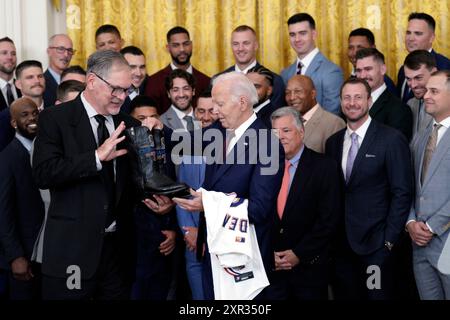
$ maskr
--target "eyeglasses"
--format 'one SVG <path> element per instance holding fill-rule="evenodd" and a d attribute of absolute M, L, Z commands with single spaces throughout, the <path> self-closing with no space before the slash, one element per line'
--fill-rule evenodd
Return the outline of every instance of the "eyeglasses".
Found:
<path fill-rule="evenodd" d="M 92 71 L 93 74 L 105 83 L 111 88 L 111 95 L 117 97 L 123 94 L 125 94 L 127 97 L 137 89 L 132 85 L 128 88 L 124 88 L 116 86 L 114 86 L 104 79 L 97 74 L 93 72 Z"/>
<path fill-rule="evenodd" d="M 67 53 L 71 55 L 75 54 L 76 50 L 75 50 L 71 48 L 66 48 L 62 46 L 58 47 L 48 47 L 51 49 L 55 49 L 57 53 L 62 54 L 64 54 L 67 50 Z"/>

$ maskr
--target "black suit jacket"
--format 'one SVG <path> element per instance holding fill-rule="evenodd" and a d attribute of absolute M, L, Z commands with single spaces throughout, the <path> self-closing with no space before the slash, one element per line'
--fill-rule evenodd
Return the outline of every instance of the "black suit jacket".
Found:
<path fill-rule="evenodd" d="M 10 123 L 11 119 L 10 112 L 9 108 L 7 108 L 1 111 L 0 112 L 0 152 L 13 140 L 15 132 L 13 128 Z"/>
<path fill-rule="evenodd" d="M 357 154 L 349 181 L 344 185 L 345 195 L 345 234 L 348 242 L 353 251 L 360 255 L 370 254 L 383 247 L 385 240 L 395 244 L 404 229 L 405 223 L 411 206 L 413 185 L 411 161 L 408 143 L 405 137 L 398 131 L 372 120 Z M 342 160 L 344 135 L 347 129 L 343 129 L 329 138 L 326 144 L 326 154 L 341 164 Z M 343 181 L 343 173 L 341 168 L 341 176 Z"/>
<path fill-rule="evenodd" d="M 285 97 L 285 85 L 283 79 L 277 74 L 271 71 L 273 76 L 273 89 L 272 94 L 270 98 L 271 99 L 271 103 L 276 107 L 274 108 L 279 108 L 285 106 L 286 106 Z M 221 72 L 220 74 L 235 71 L 235 67 L 234 65 Z M 256 61 L 256 67 L 261 66 L 258 61 L 257 63 Z"/>
<path fill-rule="evenodd" d="M 318 264 L 326 264 L 329 257 L 329 248 L 341 215 L 342 205 L 342 191 L 339 166 L 336 161 L 314 151 L 305 146 L 294 175 L 284 211 L 281 220 L 276 212 L 273 214 L 277 217 L 273 228 L 275 251 L 282 251 L 290 249 L 295 253 L 301 262 L 292 271 L 292 276 L 296 278 L 296 283 L 311 284 L 317 284 L 323 282 L 324 275 L 321 267 L 318 272 L 314 272 L 314 266 Z"/>
<path fill-rule="evenodd" d="M 62 278 L 67 277 L 66 268 L 71 265 L 77 265 L 82 269 L 82 279 L 91 278 L 96 270 L 100 259 L 108 210 L 108 198 L 102 177 L 96 167 L 95 152 L 97 148 L 94 135 L 86 112 L 79 95 L 75 100 L 62 104 L 56 108 L 47 108 L 39 114 L 39 132 L 35 142 L 33 161 L 33 173 L 38 185 L 42 189 L 50 189 L 51 199 L 44 239 L 42 272 L 47 275 Z M 134 245 L 130 232 L 132 232 L 133 224 L 131 212 L 134 201 L 134 189 L 131 178 L 128 155 L 116 158 L 115 203 L 113 209 L 117 224 L 117 236 L 120 246 L 119 254 L 129 255 Z M 116 128 L 122 120 L 128 126 L 140 126 L 140 122 L 127 115 L 120 113 L 113 117 Z M 132 270 L 132 261 L 128 258 L 120 260 L 128 271 Z M 123 142 L 117 146 L 118 150 L 126 147 Z"/>
<path fill-rule="evenodd" d="M 15 259 L 19 257 L 24 257 L 30 260 L 34 245 L 44 217 L 44 204 L 41 198 L 39 190 L 33 180 L 30 161 L 30 154 L 18 139 L 14 138 L 10 144 L 0 153 L 0 264 L 0 268 L 10 268 L 10 263 Z"/>
<path fill-rule="evenodd" d="M 259 119 L 261 119 L 268 129 L 271 129 L 272 127 L 270 115 L 277 109 L 270 101 L 269 104 L 266 105 L 260 110 L 256 114 Z"/>
<path fill-rule="evenodd" d="M 58 84 L 51 74 L 49 70 L 48 69 L 44 72 L 45 82 L 45 90 L 43 95 L 44 103 L 44 107 L 54 106 L 56 99 L 56 95 Z"/>
<path fill-rule="evenodd" d="M 0 111 L 1 111 L 8 108 L 7 101 L 6 102 L 5 98 L 1 92 L 0 93 Z M 15 88 L 19 99 L 22 95 L 21 92 L 16 86 Z"/>
<path fill-rule="evenodd" d="M 450 60 L 446 57 L 432 50 L 431 53 L 435 58 L 436 60 L 436 64 L 437 70 L 450 70 Z M 405 80 L 404 66 L 402 65 L 399 70 L 398 72 L 397 83 L 397 88 L 398 96 L 401 97 L 402 89 L 403 84 Z M 414 96 L 412 92 L 412 90 L 410 90 L 408 95 L 406 96 L 408 97 L 403 97 L 402 101 L 406 103 L 406 102 Z M 408 84 L 405 85 L 408 86 Z"/>
<path fill-rule="evenodd" d="M 386 88 L 383 93 L 379 97 L 370 109 L 369 113 L 371 117 L 379 122 L 396 129 L 402 132 L 409 141 L 411 139 L 412 131 L 412 112 L 409 106 L 405 105 L 400 99 L 393 94 Z"/>

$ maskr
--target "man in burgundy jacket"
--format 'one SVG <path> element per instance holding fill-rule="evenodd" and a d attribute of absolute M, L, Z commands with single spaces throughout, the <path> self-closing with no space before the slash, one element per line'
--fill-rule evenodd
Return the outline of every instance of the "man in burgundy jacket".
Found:
<path fill-rule="evenodd" d="M 164 85 L 165 79 L 173 69 L 182 69 L 192 74 L 195 79 L 195 91 L 198 96 L 209 87 L 211 78 L 191 66 L 190 60 L 192 53 L 192 42 L 190 39 L 189 33 L 184 27 L 176 26 L 169 30 L 167 34 L 167 49 L 171 56 L 172 60 L 170 64 L 149 77 L 145 89 L 145 94 L 153 99 L 156 103 L 158 111 L 158 114 L 162 114 L 170 107 L 171 103 Z M 193 103 L 194 107 L 195 107 L 197 99 L 194 98 Z"/>

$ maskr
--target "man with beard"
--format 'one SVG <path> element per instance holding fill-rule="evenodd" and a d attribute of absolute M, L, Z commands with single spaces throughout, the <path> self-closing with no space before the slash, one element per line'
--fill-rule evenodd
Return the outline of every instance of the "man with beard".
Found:
<path fill-rule="evenodd" d="M 0 87 L 1 91 L 0 100 L 0 111 L 9 107 L 14 100 L 21 96 L 20 92 L 15 86 L 13 77 L 16 66 L 17 60 L 16 53 L 16 49 L 13 41 L 10 38 L 7 37 L 0 39 Z"/>
<path fill-rule="evenodd" d="M 172 70 L 179 69 L 185 70 L 194 76 L 196 85 L 193 89 L 198 92 L 202 92 L 209 87 L 210 82 L 210 78 L 193 67 L 190 62 L 190 59 L 192 55 L 192 42 L 190 39 L 189 33 L 184 27 L 176 26 L 169 30 L 167 34 L 167 45 L 166 47 L 171 56 L 172 60 L 170 64 L 149 77 L 145 90 L 145 95 L 149 96 L 156 102 L 158 110 L 158 114 L 162 114 L 170 107 L 171 103 L 164 85 L 166 77 L 169 75 Z M 193 106 L 196 107 L 196 98 L 193 101 Z"/>
<path fill-rule="evenodd" d="M 14 100 L 21 96 L 20 90 L 16 88 L 13 77 L 16 66 L 17 59 L 16 56 L 16 49 L 13 41 L 9 37 L 0 38 L 0 88 L 1 92 L 0 97 L 0 151 L 2 151 L 14 137 L 14 129 L 9 125 L 10 119 L 10 113 L 8 108 Z"/>
<path fill-rule="evenodd" d="M 180 129 L 188 131 L 192 131 L 200 127 L 198 123 L 194 122 L 194 115 L 192 103 L 193 96 L 195 95 L 195 84 L 193 75 L 181 69 L 174 69 L 165 80 L 165 85 L 167 92 L 167 94 L 171 102 L 170 108 L 165 113 L 161 115 L 161 120 L 165 126 L 167 126 L 173 130 Z"/>
<path fill-rule="evenodd" d="M 273 85 L 274 81 L 273 74 L 271 71 L 260 65 L 258 65 L 248 70 L 246 75 L 249 80 L 253 83 L 257 91 L 258 95 L 258 103 L 253 106 L 255 112 L 258 118 L 262 120 L 268 129 L 271 129 L 272 125 L 270 117 L 273 111 L 275 111 L 276 107 L 272 102 L 271 98 L 273 90 Z"/>
<path fill-rule="evenodd" d="M 33 180 L 30 162 L 30 152 L 33 140 L 36 135 L 37 129 L 38 109 L 36 104 L 30 98 L 24 97 L 13 102 L 10 108 L 11 116 L 11 125 L 15 130 L 15 137 L 12 141 L 0 154 L 0 245 L 2 249 L 0 253 L 0 268 L 9 270 L 8 283 L 8 295 L 10 299 L 36 299 L 40 297 L 40 271 L 37 265 L 30 262 L 34 244 L 44 217 L 44 206 L 38 189 Z"/>
<path fill-rule="evenodd" d="M 44 94 L 44 105 L 45 107 L 54 105 L 56 98 L 56 93 L 57 87 L 61 81 L 61 73 L 68 67 L 75 52 L 73 48 L 72 40 L 66 34 L 55 34 L 49 40 L 49 45 L 47 49 L 47 53 L 49 58 L 49 64 L 48 69 L 44 72 L 46 87 Z"/>
<path fill-rule="evenodd" d="M 384 55 L 375 48 L 364 48 L 357 51 L 355 58 L 356 60 L 356 77 L 363 79 L 368 83 L 371 88 L 372 105 L 370 106 L 369 113 L 371 117 L 379 122 L 396 129 L 403 133 L 409 141 L 411 137 L 412 125 L 412 114 L 410 109 L 402 101 L 389 91 L 384 80 L 384 76 L 386 72 L 386 66 L 384 60 Z"/>
<path fill-rule="evenodd" d="M 131 68 L 132 76 L 132 83 L 135 89 L 125 100 L 122 106 L 121 111 L 125 112 L 129 114 L 130 112 L 130 103 L 133 99 L 139 95 L 143 95 L 145 90 L 146 83 L 148 78 L 146 71 L 146 67 L 145 56 L 141 49 L 137 47 L 133 46 L 127 46 L 120 51 L 129 64 Z"/>
<path fill-rule="evenodd" d="M 410 53 L 416 50 L 425 50 L 431 53 L 435 59 L 437 71 L 438 70 L 450 69 L 450 60 L 445 56 L 436 52 L 433 48 L 433 42 L 435 39 L 435 31 L 436 23 L 434 18 L 427 13 L 419 12 L 413 12 L 408 17 L 408 23 L 405 36 L 405 47 L 409 53 Z M 405 75 L 404 66 L 401 66 L 398 72 L 397 83 L 397 88 L 399 96 L 401 96 L 403 102 L 406 103 L 414 96 L 406 80 Z"/>
<path fill-rule="evenodd" d="M 341 108 L 347 120 L 347 127 L 339 131 L 328 139 L 326 145 L 326 154 L 340 163 L 345 207 L 335 243 L 334 295 L 336 299 L 365 300 L 384 300 L 393 298 L 394 272 L 393 253 L 402 234 L 411 204 L 413 188 L 409 146 L 405 137 L 401 132 L 378 122 L 370 117 L 369 110 L 371 103 L 371 88 L 364 79 L 348 79 L 343 85 L 340 92 Z"/>
<path fill-rule="evenodd" d="M 405 77 L 408 87 L 410 87 L 414 97 L 408 100 L 408 105 L 411 109 L 413 117 L 412 137 L 414 138 L 416 134 L 426 129 L 432 121 L 432 116 L 425 112 L 424 97 L 427 91 L 426 86 L 428 80 L 433 72 L 437 71 L 436 62 L 435 57 L 429 52 L 425 50 L 415 50 L 406 56 L 404 63 L 404 69 Z"/>
<path fill-rule="evenodd" d="M 16 69 L 16 85 L 21 91 L 23 96 L 29 98 L 35 102 L 38 107 L 38 110 L 41 111 L 46 107 L 43 96 L 46 86 L 45 77 L 43 73 L 42 65 L 39 61 L 33 60 L 25 60 L 18 65 Z"/>

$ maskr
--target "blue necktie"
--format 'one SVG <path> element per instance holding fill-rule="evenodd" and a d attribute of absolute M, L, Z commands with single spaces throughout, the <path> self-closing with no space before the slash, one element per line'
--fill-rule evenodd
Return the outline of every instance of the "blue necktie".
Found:
<path fill-rule="evenodd" d="M 351 135 L 351 145 L 349 150 L 348 155 L 346 166 L 346 173 L 345 177 L 347 183 L 349 179 L 350 178 L 354 162 L 359 149 L 358 136 L 354 131 Z"/>

